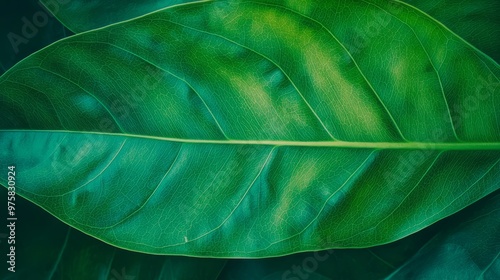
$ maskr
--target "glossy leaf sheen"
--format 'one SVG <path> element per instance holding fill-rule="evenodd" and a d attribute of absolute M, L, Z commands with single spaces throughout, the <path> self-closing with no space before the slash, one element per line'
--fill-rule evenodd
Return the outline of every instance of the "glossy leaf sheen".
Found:
<path fill-rule="evenodd" d="M 424 14 L 405 4 L 380 1 L 343 2 L 293 1 L 272 1 L 252 2 L 236 1 L 197 3 L 173 7 L 146 16 L 65 39 L 29 57 L 2 76 L 0 101 L 6 106 L 6 117 L 1 123 L 0 158 L 19 164 L 18 192 L 72 226 L 116 246 L 149 253 L 225 257 L 263 257 L 336 247 L 365 247 L 394 241 L 421 229 L 461 209 L 500 187 L 500 132 L 498 64 Z M 383 23 L 376 35 L 366 35 L 365 45 L 354 41 L 358 30 L 369 30 L 374 18 Z"/>

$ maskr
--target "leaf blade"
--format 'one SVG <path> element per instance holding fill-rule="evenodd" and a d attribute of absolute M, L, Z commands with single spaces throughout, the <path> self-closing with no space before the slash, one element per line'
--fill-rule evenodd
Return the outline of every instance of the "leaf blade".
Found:
<path fill-rule="evenodd" d="M 354 3 L 357 13 L 346 13 L 350 6 L 338 7 L 331 3 L 310 2 L 300 8 L 278 1 L 236 2 L 221 6 L 216 2 L 198 3 L 166 9 L 153 14 L 68 38 L 29 57 L 0 78 L 1 101 L 7 105 L 7 118 L 1 122 L 2 158 L 20 161 L 26 169 L 20 193 L 67 222 L 93 236 L 127 249 L 164 254 L 187 254 L 222 257 L 263 257 L 324 248 L 370 246 L 397 240 L 457 211 L 499 188 L 498 175 L 500 124 L 496 109 L 499 66 L 465 42 L 457 40 L 440 25 L 402 5 L 395 8 L 382 1 Z M 351 35 L 369 27 L 373 15 L 388 35 L 367 35 L 370 45 L 358 46 Z M 156 221 L 146 243 L 135 234 L 146 216 Z M 249 221 L 248 236 L 240 234 L 237 221 Z M 477 104 L 452 111 L 472 98 Z M 324 241 L 336 228 L 342 228 L 325 245 Z M 43 177 L 49 169 L 59 178 Z M 234 242 L 227 251 L 222 240 Z M 322 10 L 336 12 L 333 19 Z M 361 14 L 367 19 L 354 25 Z M 164 229 L 174 224 L 175 233 Z M 99 207 L 105 209 L 95 221 Z M 30 103 L 29 111 L 23 108 L 22 103 Z M 374 202 L 378 213 L 370 212 Z M 452 192 L 458 184 L 459 194 Z M 393 60 L 396 54 L 404 59 Z"/>

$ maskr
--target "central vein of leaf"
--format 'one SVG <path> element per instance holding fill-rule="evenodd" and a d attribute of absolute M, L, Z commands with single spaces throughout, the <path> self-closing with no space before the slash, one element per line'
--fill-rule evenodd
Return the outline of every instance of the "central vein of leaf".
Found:
<path fill-rule="evenodd" d="M 141 135 L 117 133 L 113 133 L 74 131 L 66 131 L 60 130 L 56 131 L 42 130 L 0 130 L 0 133 L 59 133 L 89 135 L 95 135 L 95 137 L 108 137 L 112 138 L 116 137 L 125 138 L 137 138 L 149 140 L 196 144 L 229 145 L 254 145 L 277 146 L 321 147 L 353 148 L 374 149 L 404 149 L 435 150 L 496 150 L 500 151 L 500 142 L 471 142 L 467 143 L 461 142 L 368 142 L 346 141 L 322 141 L 278 140 L 242 140 L 232 139 L 228 140 L 192 139 L 175 138 Z"/>

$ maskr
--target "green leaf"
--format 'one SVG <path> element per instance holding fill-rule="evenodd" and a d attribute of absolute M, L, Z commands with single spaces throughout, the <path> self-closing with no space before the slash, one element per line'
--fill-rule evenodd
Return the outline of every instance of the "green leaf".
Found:
<path fill-rule="evenodd" d="M 497 111 L 500 69 L 498 64 L 424 14 L 404 4 L 381 1 L 350 3 L 346 5 L 324 1 L 229 2 L 195 3 L 166 9 L 143 17 L 65 39 L 29 57 L 0 78 L 1 99 L 6 115 L 0 124 L 0 159 L 18 165 L 18 192 L 68 224 L 117 247 L 148 253 L 222 257 L 266 257 L 327 248 L 367 247 L 398 240 L 466 207 L 500 187 L 500 116 Z M 356 33 L 366 36 L 363 44 L 358 43 Z"/>

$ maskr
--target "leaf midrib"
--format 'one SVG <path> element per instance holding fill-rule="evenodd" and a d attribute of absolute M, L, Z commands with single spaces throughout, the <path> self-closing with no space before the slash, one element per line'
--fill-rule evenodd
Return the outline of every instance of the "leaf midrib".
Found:
<path fill-rule="evenodd" d="M 12 130 L 8 130 L 2 129 L 0 133 L 16 132 L 33 133 L 61 133 L 103 136 L 125 137 L 132 138 L 155 140 L 170 142 L 197 144 L 230 145 L 256 145 L 269 146 L 322 147 L 351 148 L 370 149 L 419 150 L 496 150 L 500 151 L 500 142 L 470 142 L 466 143 L 462 142 L 371 142 L 349 141 L 305 141 L 283 140 L 251 140 L 231 139 L 227 140 L 207 139 L 190 139 L 154 136 L 133 134 L 101 132 L 83 131 L 55 130 L 24 130 L 20 129 Z"/>

